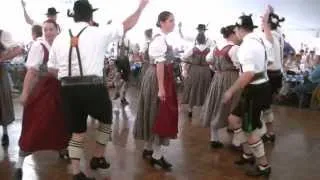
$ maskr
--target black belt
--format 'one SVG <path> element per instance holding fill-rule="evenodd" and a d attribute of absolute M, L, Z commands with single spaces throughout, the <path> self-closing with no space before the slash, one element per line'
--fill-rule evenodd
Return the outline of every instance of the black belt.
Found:
<path fill-rule="evenodd" d="M 94 76 L 75 76 L 73 77 L 65 77 L 61 78 L 61 85 L 62 87 L 69 86 L 73 86 L 90 85 L 103 85 L 104 83 L 103 79 L 102 77 Z"/>

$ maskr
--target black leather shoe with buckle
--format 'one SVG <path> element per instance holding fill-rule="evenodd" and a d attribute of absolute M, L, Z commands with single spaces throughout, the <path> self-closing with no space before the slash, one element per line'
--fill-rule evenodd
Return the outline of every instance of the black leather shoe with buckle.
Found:
<path fill-rule="evenodd" d="M 104 157 L 96 158 L 98 157 L 94 157 L 91 159 L 90 166 L 92 170 L 103 169 L 107 169 L 111 166 L 110 165 L 106 160 Z"/>

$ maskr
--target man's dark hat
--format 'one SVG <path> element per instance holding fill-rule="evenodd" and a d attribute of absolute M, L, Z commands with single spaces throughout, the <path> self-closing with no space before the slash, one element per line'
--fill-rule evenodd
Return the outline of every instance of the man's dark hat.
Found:
<path fill-rule="evenodd" d="M 258 27 L 259 26 L 257 26 L 253 24 L 252 16 L 251 14 L 249 15 L 243 15 L 239 17 L 238 22 L 237 21 L 235 25 L 238 27 L 240 27 L 250 29 L 254 29 Z"/>
<path fill-rule="evenodd" d="M 49 9 L 48 7 L 48 10 L 46 14 L 47 15 L 51 16 L 50 15 L 52 16 L 58 14 L 59 12 L 58 13 L 54 7 L 50 7 Z"/>
<path fill-rule="evenodd" d="M 97 8 L 93 8 L 91 4 L 90 4 L 88 0 L 77 0 L 74 4 L 73 9 L 73 13 L 70 12 L 70 10 L 68 10 L 68 15 L 69 17 L 73 17 L 75 13 L 76 14 L 85 14 L 94 12 L 99 9 Z"/>
<path fill-rule="evenodd" d="M 208 30 L 205 24 L 199 24 L 197 28 L 197 30 L 205 30 L 203 31 Z"/>
<path fill-rule="evenodd" d="M 285 20 L 285 18 L 284 17 L 280 18 L 279 15 L 272 12 L 272 14 L 271 12 L 269 16 L 268 23 L 269 23 L 277 27 L 280 27 L 280 23 L 284 22 Z"/>

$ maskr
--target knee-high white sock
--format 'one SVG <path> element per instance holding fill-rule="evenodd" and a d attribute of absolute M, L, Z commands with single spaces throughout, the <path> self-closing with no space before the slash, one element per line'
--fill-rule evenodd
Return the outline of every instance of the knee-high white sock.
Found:
<path fill-rule="evenodd" d="M 215 141 L 216 142 L 220 141 L 218 130 L 214 129 L 211 129 L 210 136 L 210 141 Z"/>
<path fill-rule="evenodd" d="M 20 169 L 23 167 L 23 162 L 24 164 L 25 157 L 21 156 L 19 156 L 18 159 L 17 164 L 16 162 L 15 168 Z"/>
<path fill-rule="evenodd" d="M 239 146 L 247 141 L 247 138 L 245 134 L 241 128 L 234 130 L 234 135 L 232 140 L 232 144 L 236 146 Z"/>
<path fill-rule="evenodd" d="M 158 144 L 153 143 L 152 148 L 153 146 L 153 151 L 152 158 L 156 159 L 157 160 L 161 159 L 163 155 L 163 154 L 162 150 L 161 145 L 156 145 Z"/>
<path fill-rule="evenodd" d="M 69 143 L 68 149 L 69 153 L 70 159 L 74 160 L 78 160 L 80 161 L 83 151 L 83 142 L 81 142 L 71 139 Z"/>
<path fill-rule="evenodd" d="M 8 131 L 7 126 L 4 125 L 3 128 L 3 135 L 8 135 Z"/>
<path fill-rule="evenodd" d="M 96 141 L 97 143 L 102 145 L 106 145 L 107 143 L 110 139 L 112 131 L 111 125 L 102 123 L 100 123 L 98 129 L 96 131 Z"/>
<path fill-rule="evenodd" d="M 262 114 L 263 115 L 261 115 L 263 120 L 264 120 L 265 123 L 273 123 L 274 119 L 274 114 L 272 110 L 273 109 L 267 109 L 269 110 L 265 110 Z"/>
<path fill-rule="evenodd" d="M 153 150 L 152 146 L 152 142 L 148 141 L 145 141 L 144 146 L 144 150 L 149 150 L 149 151 Z"/>
<path fill-rule="evenodd" d="M 255 158 L 259 159 L 257 158 L 263 158 L 261 157 L 265 156 L 265 152 L 264 145 L 262 140 L 258 141 L 257 143 L 251 144 L 249 146 L 252 152 L 255 157 Z"/>
<path fill-rule="evenodd" d="M 26 157 L 32 153 L 27 153 L 23 151 L 20 150 L 19 153 L 19 155 L 17 163 L 15 164 L 15 168 L 20 169 L 23 167 L 23 164 Z"/>

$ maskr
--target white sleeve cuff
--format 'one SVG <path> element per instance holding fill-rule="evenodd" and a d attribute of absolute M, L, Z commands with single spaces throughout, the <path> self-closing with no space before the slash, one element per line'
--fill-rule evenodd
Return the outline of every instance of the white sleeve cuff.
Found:
<path fill-rule="evenodd" d="M 161 63 L 166 61 L 167 60 L 163 57 L 156 57 L 155 59 L 155 63 Z"/>
<path fill-rule="evenodd" d="M 242 68 L 243 72 L 252 72 L 253 71 L 254 73 L 255 69 L 255 68 L 254 64 L 245 64 L 247 65 L 242 65 Z"/>

